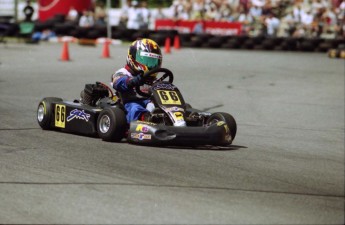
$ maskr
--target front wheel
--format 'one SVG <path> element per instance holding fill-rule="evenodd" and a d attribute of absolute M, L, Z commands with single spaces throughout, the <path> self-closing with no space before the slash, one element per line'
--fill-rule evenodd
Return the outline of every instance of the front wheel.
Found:
<path fill-rule="evenodd" d="M 226 123 L 229 129 L 229 132 L 231 136 L 232 140 L 232 142 L 235 138 L 237 130 L 237 125 L 235 120 L 232 115 L 231 115 L 227 113 L 221 112 L 216 112 L 218 113 L 214 113 L 208 118 L 207 123 L 208 124 L 210 125 L 218 122 L 222 121 Z"/>
<path fill-rule="evenodd" d="M 60 98 L 50 97 L 46 97 L 48 98 L 43 98 L 38 105 L 37 112 L 37 119 L 38 123 L 42 129 L 47 130 L 51 129 L 52 128 L 51 123 L 51 121 L 54 115 L 54 111 L 51 103 L 58 102 L 64 101 Z"/>
<path fill-rule="evenodd" d="M 116 107 L 114 108 L 107 108 L 105 109 L 99 114 L 97 122 L 97 131 L 99 136 L 103 141 L 116 142 L 120 142 L 123 137 L 124 139 L 127 123 L 125 114 L 122 109 Z"/>

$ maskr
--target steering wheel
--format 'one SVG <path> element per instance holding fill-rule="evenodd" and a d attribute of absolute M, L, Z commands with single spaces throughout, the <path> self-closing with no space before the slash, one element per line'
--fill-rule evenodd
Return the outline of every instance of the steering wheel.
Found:
<path fill-rule="evenodd" d="M 152 85 L 151 86 L 157 83 L 161 82 L 167 78 L 169 83 L 172 83 L 174 78 L 173 73 L 169 70 L 165 68 L 156 68 L 142 75 L 143 79 L 145 80 L 149 78 L 152 75 L 156 73 L 161 73 L 161 76 L 158 79 L 157 77 L 151 82 L 146 84 Z M 136 88 L 136 92 L 140 95 L 144 97 L 150 97 L 151 95 L 150 93 L 146 93 L 142 91 L 141 92 L 140 86 L 137 86 Z M 160 74 L 157 74 L 158 77 Z"/>

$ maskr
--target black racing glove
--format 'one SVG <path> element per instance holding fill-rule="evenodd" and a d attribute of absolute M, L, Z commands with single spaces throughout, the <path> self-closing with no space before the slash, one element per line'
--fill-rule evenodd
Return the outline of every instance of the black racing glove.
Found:
<path fill-rule="evenodd" d="M 129 79 L 128 83 L 127 81 L 127 86 L 130 88 L 137 87 L 135 86 L 140 86 L 144 84 L 144 80 L 142 76 L 140 75 L 138 75 L 134 77 Z"/>

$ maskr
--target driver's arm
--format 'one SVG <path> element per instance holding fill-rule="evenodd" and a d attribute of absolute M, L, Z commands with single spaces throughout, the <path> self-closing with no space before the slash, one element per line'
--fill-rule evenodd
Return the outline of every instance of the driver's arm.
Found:
<path fill-rule="evenodd" d="M 123 92 L 129 91 L 129 90 L 133 89 L 133 87 L 142 85 L 143 84 L 143 80 L 141 76 L 140 75 L 133 77 L 131 77 L 120 72 L 121 73 L 116 73 L 111 77 L 113 77 L 112 82 L 113 80 L 113 88 L 118 91 Z"/>

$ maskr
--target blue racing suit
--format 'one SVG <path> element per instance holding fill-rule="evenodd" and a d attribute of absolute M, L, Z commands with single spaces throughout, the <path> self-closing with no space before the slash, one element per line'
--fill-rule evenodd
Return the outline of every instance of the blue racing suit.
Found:
<path fill-rule="evenodd" d="M 120 69 L 115 72 L 112 76 L 112 85 L 119 95 L 122 101 L 127 112 L 126 117 L 128 123 L 134 120 L 138 120 L 143 113 L 150 112 L 146 108 L 147 104 L 151 101 L 138 95 L 135 90 L 134 87 L 139 84 L 139 79 L 130 73 L 130 69 L 126 67 Z"/>

